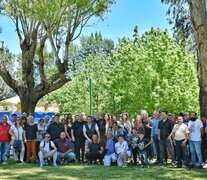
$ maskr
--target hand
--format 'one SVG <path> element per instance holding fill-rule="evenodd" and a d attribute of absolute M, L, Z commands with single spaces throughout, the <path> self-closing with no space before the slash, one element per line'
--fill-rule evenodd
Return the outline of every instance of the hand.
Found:
<path fill-rule="evenodd" d="M 87 140 L 89 141 L 87 142 L 92 143 L 92 140 L 90 139 Z"/>
<path fill-rule="evenodd" d="M 73 136 L 72 139 L 73 143 L 75 140 L 75 138 Z"/>
<path fill-rule="evenodd" d="M 183 148 L 186 144 L 186 141 L 183 141 L 181 145 Z"/>
<path fill-rule="evenodd" d="M 25 138 L 24 143 L 27 143 L 27 139 L 26 140 Z"/>
<path fill-rule="evenodd" d="M 154 144 L 154 140 L 155 139 L 151 138 L 151 143 Z"/>
<path fill-rule="evenodd" d="M 171 140 L 171 136 L 167 136 L 169 137 L 166 139 Z"/>
<path fill-rule="evenodd" d="M 104 152 L 101 150 L 98 152 L 101 154 Z"/>
<path fill-rule="evenodd" d="M 63 155 L 62 153 L 60 157 L 63 158 L 65 157 L 65 153 L 63 153 Z"/>
<path fill-rule="evenodd" d="M 176 145 L 176 141 L 174 140 L 173 139 L 173 144 Z"/>

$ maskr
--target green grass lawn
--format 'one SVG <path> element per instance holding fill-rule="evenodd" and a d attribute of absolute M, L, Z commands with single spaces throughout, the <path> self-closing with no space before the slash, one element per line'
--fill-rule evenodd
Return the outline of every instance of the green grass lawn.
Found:
<path fill-rule="evenodd" d="M 47 166 L 43 168 L 39 168 L 39 164 L 14 164 L 13 160 L 9 160 L 7 165 L 0 165 L 0 180 L 7 179 L 35 179 L 33 180 L 40 179 L 67 179 L 71 180 L 78 179 L 90 180 L 95 179 L 114 179 L 118 180 L 123 179 L 128 179 L 132 180 L 137 179 L 165 179 L 169 180 L 174 179 L 189 179 L 187 180 L 196 179 L 201 180 L 207 179 L 207 169 L 197 170 L 199 169 L 187 170 L 186 168 L 178 169 L 174 168 L 169 165 L 169 166 L 162 167 L 152 166 L 148 168 L 142 168 L 138 166 L 134 167 L 130 167 L 124 168 L 114 166 L 112 167 L 106 167 L 98 165 L 77 165 L 75 164 L 59 166 L 57 167 Z"/>

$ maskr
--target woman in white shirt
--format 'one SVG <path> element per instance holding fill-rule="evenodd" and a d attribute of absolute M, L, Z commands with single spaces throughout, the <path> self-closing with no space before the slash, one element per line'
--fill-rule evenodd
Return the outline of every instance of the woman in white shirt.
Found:
<path fill-rule="evenodd" d="M 11 144 L 13 145 L 15 140 L 20 140 L 22 145 L 21 152 L 19 153 L 14 150 L 13 149 L 14 159 L 17 163 L 22 163 L 23 161 L 25 148 L 23 138 L 23 131 L 22 122 L 20 118 L 18 116 L 14 124 L 15 125 L 12 125 L 9 132 L 12 137 L 11 136 L 12 141 L 11 139 Z"/>

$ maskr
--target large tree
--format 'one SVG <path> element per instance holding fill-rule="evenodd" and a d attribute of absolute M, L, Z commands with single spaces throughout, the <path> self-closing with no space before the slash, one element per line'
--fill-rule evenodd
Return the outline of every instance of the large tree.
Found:
<path fill-rule="evenodd" d="M 174 15 L 175 22 L 181 22 L 174 25 L 177 27 L 175 28 L 180 29 L 187 30 L 193 33 L 194 40 L 196 45 L 197 59 L 198 74 L 199 84 L 200 89 L 199 92 L 200 112 L 202 116 L 206 117 L 207 115 L 207 20 L 206 22 L 207 16 L 207 4 L 206 0 L 160 0 L 165 3 L 170 4 L 169 14 L 171 11 Z M 183 26 L 183 24 L 187 24 L 187 22 L 190 22 L 190 26 Z M 187 11 L 185 10 L 183 9 L 187 9 Z"/>
<path fill-rule="evenodd" d="M 4 0 L 0 2 L 1 14 L 10 18 L 14 23 L 16 28 L 16 32 L 19 39 L 21 51 L 21 76 L 18 78 L 14 78 L 6 67 L 5 61 L 1 59 L 0 66 L 0 75 L 9 86 L 19 95 L 22 106 L 22 111 L 29 113 L 33 113 L 36 105 L 40 98 L 49 93 L 61 87 L 67 82 L 71 80 L 70 75 L 70 60 L 69 53 L 71 42 L 75 40 L 81 33 L 83 28 L 93 16 L 102 17 L 114 0 L 45 0 L 37 1 L 17 0 Z M 55 64 L 55 68 L 52 72 L 47 70 L 45 61 L 49 59 L 49 64 Z M 48 55 L 46 52 L 46 48 L 52 52 Z M 39 82 L 35 80 L 39 78 Z"/>

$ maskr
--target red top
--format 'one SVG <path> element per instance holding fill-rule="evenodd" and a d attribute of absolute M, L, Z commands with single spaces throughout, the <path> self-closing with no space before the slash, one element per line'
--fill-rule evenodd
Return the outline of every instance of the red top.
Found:
<path fill-rule="evenodd" d="M 7 123 L 6 124 L 5 126 L 1 121 L 0 126 L 0 142 L 6 142 L 10 141 L 10 136 L 9 132 L 11 125 Z"/>

